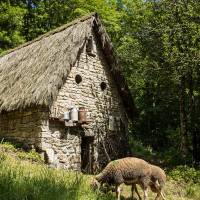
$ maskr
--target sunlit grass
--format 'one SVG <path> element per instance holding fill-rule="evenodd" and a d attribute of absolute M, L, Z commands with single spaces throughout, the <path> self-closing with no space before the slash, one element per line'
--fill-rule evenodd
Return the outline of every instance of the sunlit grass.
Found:
<path fill-rule="evenodd" d="M 0 199 L 3 200 L 53 200 L 57 199 L 58 200 L 95 200 L 100 199 L 104 200 L 109 199 L 109 200 L 114 199 L 112 195 L 106 195 L 92 191 L 89 184 L 92 177 L 81 174 L 77 172 L 67 172 L 63 170 L 58 170 L 49 168 L 45 165 L 33 164 L 27 161 L 20 161 L 8 156 L 5 156 L 4 153 L 0 153 Z"/>
<path fill-rule="evenodd" d="M 200 185 L 195 184 L 191 184 L 179 183 L 175 181 L 171 180 L 168 180 L 164 189 L 164 192 L 167 200 L 200 200 Z M 124 186 L 123 189 L 122 194 L 124 198 L 122 199 L 125 200 L 131 200 L 131 187 L 129 186 Z M 149 200 L 154 200 L 156 196 L 157 195 L 149 190 L 148 192 Z M 143 193 L 140 187 L 137 187 L 141 196 L 143 195 Z M 134 194 L 135 200 L 139 199 L 136 194 Z"/>
<path fill-rule="evenodd" d="M 115 193 L 110 192 L 107 194 L 93 191 L 90 187 L 91 176 L 76 172 L 73 171 L 69 172 L 63 170 L 50 168 L 46 165 L 41 163 L 36 152 L 31 152 L 27 153 L 19 151 L 8 144 L 4 144 L 5 148 L 1 145 L 0 146 L 1 151 L 0 154 L 0 200 L 71 200 L 116 200 Z M 183 181 L 180 174 L 175 170 L 172 177 L 178 178 L 174 180 L 169 176 L 165 189 L 167 200 L 200 200 L 200 186 L 198 183 L 188 182 Z M 131 195 L 130 186 L 125 186 L 122 193 L 122 200 L 130 200 Z M 149 200 L 153 200 L 156 194 L 149 191 Z M 192 170 L 188 170 L 186 174 L 191 176 Z M 36 157 L 38 159 L 39 163 L 34 162 Z M 139 189 L 140 193 L 142 197 L 142 190 Z M 183 168 L 176 168 L 179 170 Z"/>

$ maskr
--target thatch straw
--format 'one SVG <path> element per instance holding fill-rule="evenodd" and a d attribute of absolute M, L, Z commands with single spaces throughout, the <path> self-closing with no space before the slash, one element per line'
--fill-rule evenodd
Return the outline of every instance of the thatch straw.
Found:
<path fill-rule="evenodd" d="M 116 58 L 114 54 L 113 48 L 109 38 L 104 29 L 97 15 L 93 13 L 88 16 L 83 17 L 46 34 L 13 50 L 11 50 L 5 55 L 0 58 L 0 112 L 5 111 L 10 111 L 38 105 L 47 106 L 51 106 L 52 102 L 56 99 L 59 90 L 64 83 L 69 73 L 71 68 L 75 63 L 84 45 L 86 40 L 90 35 L 93 27 L 101 42 L 103 50 L 114 75 L 117 79 L 118 87 L 123 99 L 128 115 L 132 117 L 133 109 L 133 101 L 122 74 Z M 119 84 L 119 79 L 122 82 Z"/>

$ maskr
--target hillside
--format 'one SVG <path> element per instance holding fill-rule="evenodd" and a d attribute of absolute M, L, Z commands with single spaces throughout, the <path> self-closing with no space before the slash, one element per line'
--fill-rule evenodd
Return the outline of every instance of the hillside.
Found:
<path fill-rule="evenodd" d="M 90 184 L 91 176 L 76 172 L 67 172 L 63 170 L 52 169 L 46 166 L 39 154 L 33 151 L 28 153 L 24 152 L 19 148 L 15 148 L 12 144 L 6 143 L 4 144 L 0 144 L 0 198 L 2 200 L 55 200 L 53 199 L 62 200 L 112 200 L 116 199 L 114 193 L 104 194 L 99 192 L 95 192 L 90 189 Z M 192 168 L 179 167 L 169 173 L 167 184 L 165 190 L 166 195 L 168 200 L 200 200 L 200 186 L 198 178 L 200 173 Z M 130 187 L 125 187 L 123 192 L 124 200 L 130 200 Z M 152 200 L 154 195 L 156 195 L 149 191 Z"/>

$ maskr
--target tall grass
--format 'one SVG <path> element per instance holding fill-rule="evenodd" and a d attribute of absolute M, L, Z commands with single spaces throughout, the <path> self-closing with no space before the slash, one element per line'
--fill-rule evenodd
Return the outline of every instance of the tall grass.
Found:
<path fill-rule="evenodd" d="M 116 200 L 115 195 L 111 193 L 105 194 L 91 190 L 90 185 L 91 176 L 85 175 L 78 172 L 67 172 L 63 170 L 58 170 L 50 168 L 42 163 L 41 159 L 37 153 L 33 151 L 28 152 L 24 152 L 20 149 L 16 149 L 10 144 L 0 144 L 0 200 Z M 200 171 L 184 166 L 179 166 L 168 173 L 168 180 L 165 188 L 165 192 L 168 200 L 200 200 Z M 122 200 L 130 200 L 130 193 L 131 195 L 130 186 L 124 187 L 123 196 Z M 151 192 L 149 192 L 150 199 L 154 199 L 156 195 Z M 142 192 L 140 188 L 140 192 L 142 196 Z"/>
<path fill-rule="evenodd" d="M 96 193 L 91 190 L 89 184 L 90 176 L 85 176 L 80 173 L 76 172 L 67 172 L 63 170 L 58 170 L 49 168 L 44 165 L 32 164 L 29 162 L 21 162 L 20 160 L 16 160 L 10 157 L 4 156 L 6 155 L 0 152 L 0 199 L 3 200 L 54 200 L 104 200 L 110 200 L 114 199 L 112 195 L 105 195 L 100 193 Z"/>

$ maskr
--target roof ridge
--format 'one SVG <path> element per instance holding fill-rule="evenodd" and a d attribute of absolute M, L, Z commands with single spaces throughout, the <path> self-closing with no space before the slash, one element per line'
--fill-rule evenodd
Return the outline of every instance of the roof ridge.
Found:
<path fill-rule="evenodd" d="M 33 43 L 38 41 L 44 38 L 46 38 L 57 33 L 62 31 L 80 22 L 81 22 L 85 21 L 93 16 L 97 17 L 99 15 L 95 12 L 92 12 L 88 14 L 74 20 L 70 22 L 58 27 L 43 34 L 30 41 L 28 41 L 16 47 L 15 47 L 12 49 L 7 50 L 0 54 L 0 58 L 6 55 L 22 48 L 28 46 Z"/>

